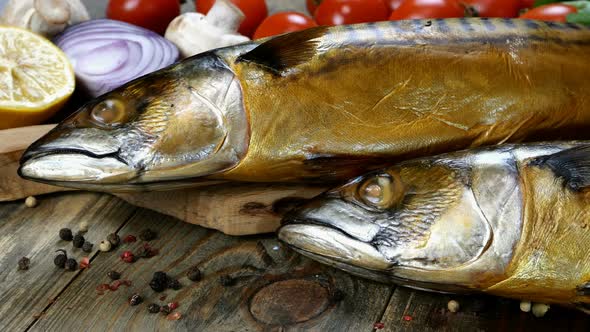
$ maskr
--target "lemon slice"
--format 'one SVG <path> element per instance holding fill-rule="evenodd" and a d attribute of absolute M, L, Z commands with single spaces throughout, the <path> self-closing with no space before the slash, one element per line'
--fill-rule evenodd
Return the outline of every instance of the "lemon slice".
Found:
<path fill-rule="evenodd" d="M 64 104 L 74 91 L 75 85 L 75 78 L 73 69 L 65 54 L 51 42 L 41 36 L 20 28 L 0 26 L 0 129 L 39 124 L 51 117 Z"/>

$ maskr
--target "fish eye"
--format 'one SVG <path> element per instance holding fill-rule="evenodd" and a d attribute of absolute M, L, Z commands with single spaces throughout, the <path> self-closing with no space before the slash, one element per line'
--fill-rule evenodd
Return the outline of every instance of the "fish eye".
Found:
<path fill-rule="evenodd" d="M 114 126 L 119 125 L 125 122 L 126 118 L 125 106 L 123 102 L 117 99 L 107 99 L 100 102 L 94 106 L 91 112 L 91 116 L 94 121 L 100 125 Z"/>
<path fill-rule="evenodd" d="M 403 195 L 403 188 L 400 180 L 389 174 L 379 174 L 364 181 L 358 188 L 357 196 L 367 205 L 381 209 L 389 208 L 396 205 L 401 199 Z"/>

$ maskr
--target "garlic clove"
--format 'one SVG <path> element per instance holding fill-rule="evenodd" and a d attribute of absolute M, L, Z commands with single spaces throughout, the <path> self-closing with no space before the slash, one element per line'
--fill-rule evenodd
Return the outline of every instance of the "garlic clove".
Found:
<path fill-rule="evenodd" d="M 39 15 L 48 23 L 52 25 L 57 25 L 66 24 L 70 19 L 70 7 L 67 0 L 34 0 L 34 7 Z"/>

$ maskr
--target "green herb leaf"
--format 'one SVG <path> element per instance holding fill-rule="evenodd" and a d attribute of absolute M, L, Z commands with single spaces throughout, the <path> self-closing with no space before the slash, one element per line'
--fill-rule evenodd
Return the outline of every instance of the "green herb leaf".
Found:
<path fill-rule="evenodd" d="M 580 12 L 576 13 L 572 13 L 568 15 L 567 14 L 566 20 L 567 22 L 574 23 L 582 24 L 590 26 L 590 12 Z"/>
<path fill-rule="evenodd" d="M 534 7 L 537 7 L 553 3 L 558 3 L 560 2 L 572 5 L 578 8 L 578 5 L 583 6 L 587 6 L 590 2 L 590 0 L 569 1 L 559 0 L 536 0 L 534 3 Z"/>

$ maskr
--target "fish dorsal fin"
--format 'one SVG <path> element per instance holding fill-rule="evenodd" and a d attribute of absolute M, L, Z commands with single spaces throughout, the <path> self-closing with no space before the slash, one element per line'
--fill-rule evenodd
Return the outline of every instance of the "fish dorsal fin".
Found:
<path fill-rule="evenodd" d="M 316 54 L 317 48 L 319 42 L 317 38 L 322 37 L 328 28 L 322 26 L 304 30 L 299 32 L 289 33 L 275 37 L 261 44 L 250 51 L 239 56 L 235 62 L 248 62 L 256 64 L 269 70 L 276 74 L 280 74 L 289 69 L 308 61 Z"/>
<path fill-rule="evenodd" d="M 564 181 L 566 186 L 573 190 L 578 190 L 590 186 L 590 145 L 584 145 L 575 147 L 547 156 L 534 159 L 532 164 L 547 167 L 558 177 L 562 178 Z"/>

